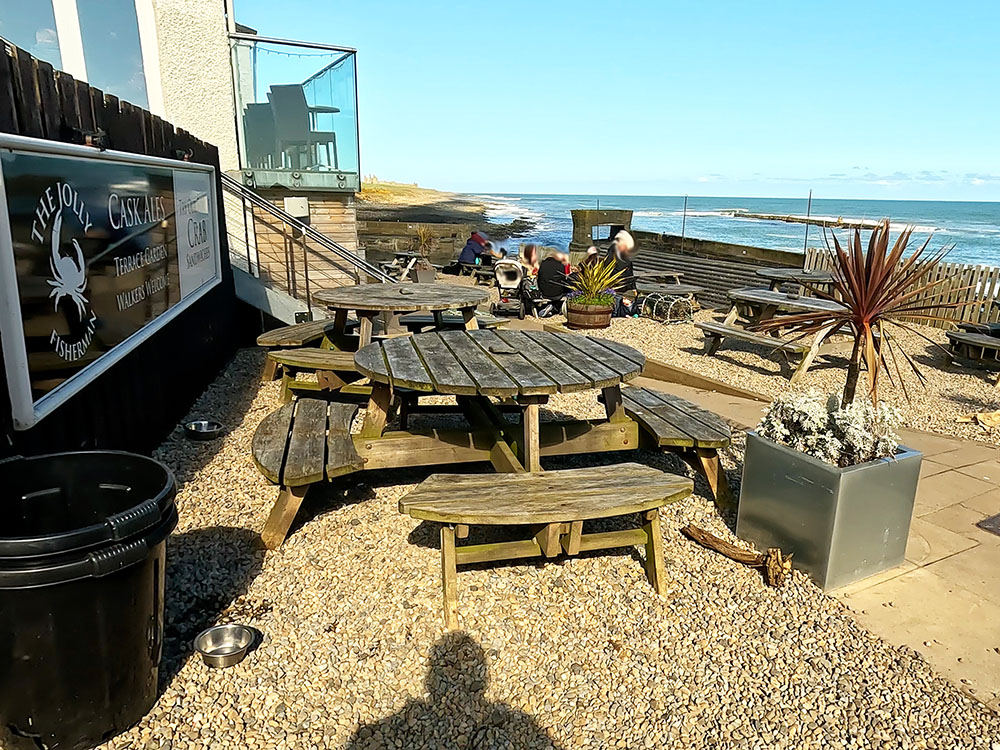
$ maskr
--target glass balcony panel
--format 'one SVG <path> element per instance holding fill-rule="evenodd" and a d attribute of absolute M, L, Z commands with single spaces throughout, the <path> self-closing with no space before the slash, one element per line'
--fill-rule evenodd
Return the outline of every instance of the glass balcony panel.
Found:
<path fill-rule="evenodd" d="M 293 45 L 237 39 L 232 42 L 234 79 L 239 116 L 242 170 L 262 174 L 262 179 L 284 184 L 282 173 L 296 173 L 294 184 L 305 187 L 350 189 L 359 184 L 359 163 L 355 61 L 354 52 L 320 50 Z"/>

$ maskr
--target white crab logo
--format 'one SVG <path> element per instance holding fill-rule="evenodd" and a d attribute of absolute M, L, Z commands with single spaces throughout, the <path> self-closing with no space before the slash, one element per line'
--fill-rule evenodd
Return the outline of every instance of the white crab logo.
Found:
<path fill-rule="evenodd" d="M 71 240 L 75 253 L 75 257 L 60 254 L 62 216 L 60 212 L 54 219 L 52 229 L 50 267 L 54 278 L 46 283 L 53 287 L 48 297 L 55 298 L 54 306 L 57 311 L 59 303 L 64 297 L 68 297 L 75 303 L 80 320 L 83 321 L 86 315 L 88 300 L 82 295 L 87 287 L 86 269 L 81 248 L 75 238 Z"/>

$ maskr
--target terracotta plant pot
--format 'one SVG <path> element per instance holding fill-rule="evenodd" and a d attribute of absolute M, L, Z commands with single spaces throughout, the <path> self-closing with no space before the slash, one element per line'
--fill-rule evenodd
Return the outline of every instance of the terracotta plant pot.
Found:
<path fill-rule="evenodd" d="M 568 301 L 566 305 L 567 309 L 567 327 L 574 329 L 599 329 L 609 327 L 613 311 L 613 306 L 607 305 L 584 304 L 572 301 Z"/>

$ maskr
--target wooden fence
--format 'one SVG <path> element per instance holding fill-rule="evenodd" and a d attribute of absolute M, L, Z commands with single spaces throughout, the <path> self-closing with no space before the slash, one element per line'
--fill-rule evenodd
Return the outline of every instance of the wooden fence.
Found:
<path fill-rule="evenodd" d="M 230 265 L 224 211 L 219 216 L 223 281 L 34 427 L 26 431 L 13 431 L 5 377 L 0 379 L 0 456 L 89 448 L 151 449 L 171 430 L 244 339 L 249 327 L 235 296 Z M 85 84 L 0 38 L 0 132 L 206 164 L 219 168 L 218 149 L 150 113 Z M 223 195 L 217 175 L 216 194 Z"/>
<path fill-rule="evenodd" d="M 960 307 L 935 312 L 951 321 L 964 321 L 977 323 L 1000 322 L 1000 267 L 994 266 L 975 265 L 944 261 L 937 264 L 926 277 L 926 283 L 944 279 L 940 284 L 915 298 L 915 302 L 963 303 Z M 828 270 L 833 269 L 833 255 L 828 249 L 809 248 L 806 253 L 804 265 L 805 269 Z M 938 328 L 952 328 L 953 324 L 946 321 L 928 323 Z M 915 322 L 926 323 L 927 321 L 920 320 Z"/>

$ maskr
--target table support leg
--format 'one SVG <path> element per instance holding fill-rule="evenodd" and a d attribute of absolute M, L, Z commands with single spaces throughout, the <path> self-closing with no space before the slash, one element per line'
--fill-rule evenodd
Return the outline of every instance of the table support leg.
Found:
<path fill-rule="evenodd" d="M 457 629 L 458 625 L 457 602 L 457 570 L 454 526 L 442 525 L 440 535 L 444 617 L 445 627 L 450 630 Z"/>
<path fill-rule="evenodd" d="M 724 325 L 729 326 L 733 325 L 737 319 L 738 315 L 738 307 L 734 304 L 728 313 L 723 323 Z"/>
<path fill-rule="evenodd" d="M 646 558 L 645 565 L 647 576 L 656 593 L 660 595 L 666 595 L 666 580 L 662 546 L 661 532 L 658 508 L 647 512 L 643 529 L 646 535 L 645 554 Z"/>
<path fill-rule="evenodd" d="M 619 422 L 628 419 L 623 408 L 620 385 L 617 384 L 604 388 L 602 392 L 606 413 L 609 422 Z"/>
<path fill-rule="evenodd" d="M 539 453 L 540 449 L 539 442 L 539 403 L 530 403 L 525 405 L 522 414 L 522 424 L 523 432 L 522 447 L 523 451 L 522 462 L 528 472 L 541 472 Z"/>
<path fill-rule="evenodd" d="M 808 370 L 828 335 L 832 332 L 834 326 L 829 326 L 817 332 L 809 349 L 803 356 L 790 379 L 790 383 L 794 384 L 803 377 Z"/>
<path fill-rule="evenodd" d="M 545 525 L 536 533 L 534 538 L 538 543 L 541 550 L 545 557 L 550 558 L 557 556 L 561 551 L 560 537 L 561 537 L 562 523 L 550 523 Z"/>
<path fill-rule="evenodd" d="M 713 494 L 717 508 L 721 510 L 731 509 L 735 507 L 735 501 L 731 492 L 726 475 L 719 458 L 717 450 L 713 449 L 697 448 L 692 452 L 685 451 L 682 455 L 695 469 L 704 475 Z"/>
<path fill-rule="evenodd" d="M 383 433 L 388 417 L 392 400 L 389 386 L 381 383 L 374 383 L 366 411 L 364 422 L 360 432 L 360 437 L 380 437 Z"/>
<path fill-rule="evenodd" d="M 475 314 L 475 308 L 463 308 L 461 312 L 463 317 L 465 330 L 478 330 L 479 326 Z"/>
<path fill-rule="evenodd" d="M 371 343 L 373 331 L 373 317 L 367 314 L 363 315 L 359 313 L 360 326 L 359 331 L 359 350 Z"/>

